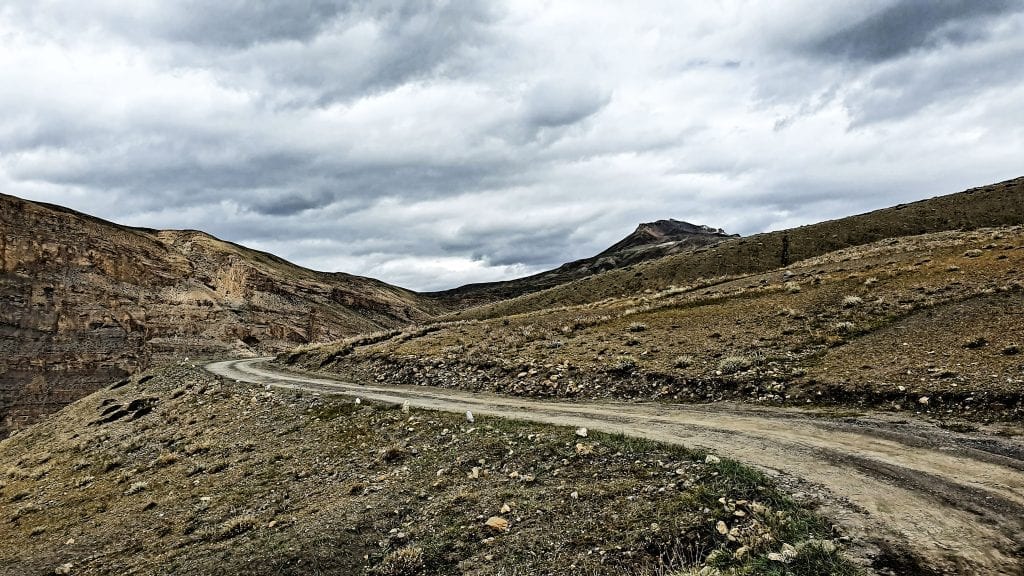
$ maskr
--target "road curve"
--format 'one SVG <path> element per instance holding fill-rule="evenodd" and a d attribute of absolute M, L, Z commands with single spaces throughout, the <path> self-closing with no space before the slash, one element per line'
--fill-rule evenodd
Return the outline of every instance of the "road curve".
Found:
<path fill-rule="evenodd" d="M 890 414 L 859 415 L 855 417 L 818 416 L 796 409 L 755 407 L 731 403 L 675 405 L 648 403 L 548 401 L 427 387 L 364 385 L 284 370 L 267 364 L 270 357 L 216 362 L 206 366 L 209 371 L 230 379 L 267 386 L 329 394 L 343 394 L 381 402 L 408 403 L 414 407 L 462 413 L 470 409 L 476 414 L 570 426 L 579 426 L 701 448 L 771 471 L 776 471 L 820 485 L 828 492 L 824 511 L 856 540 L 910 549 L 937 574 L 999 574 L 1024 575 L 1024 442 L 1020 438 L 954 433 L 931 424 Z"/>

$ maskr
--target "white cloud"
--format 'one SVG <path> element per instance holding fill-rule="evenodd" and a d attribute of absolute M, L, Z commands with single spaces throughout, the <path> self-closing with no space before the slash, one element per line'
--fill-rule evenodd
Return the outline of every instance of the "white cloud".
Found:
<path fill-rule="evenodd" d="M 1024 147 L 1024 81 L 1019 65 L 1024 53 L 1024 12 L 1001 0 L 979 7 L 962 0 L 944 0 L 940 10 L 910 19 L 897 17 L 911 0 L 875 0 L 852 3 L 727 1 L 715 3 L 648 2 L 607 5 L 579 2 L 333 2 L 294 3 L 96 2 L 8 2 L 0 10 L 0 182 L 4 192 L 61 204 L 128 224 L 201 229 L 272 252 L 308 266 L 373 276 L 408 287 L 432 289 L 529 273 L 598 252 L 643 221 L 674 217 L 745 233 L 815 221 L 1017 176 Z M 890 35 L 896 26 L 904 31 L 897 42 L 875 47 L 862 45 Z"/>

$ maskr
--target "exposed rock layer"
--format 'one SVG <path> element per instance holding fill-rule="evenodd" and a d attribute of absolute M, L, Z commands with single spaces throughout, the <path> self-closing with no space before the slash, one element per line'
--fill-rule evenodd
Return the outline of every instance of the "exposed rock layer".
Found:
<path fill-rule="evenodd" d="M 426 318 L 438 311 L 435 305 L 411 292 L 371 279 L 343 274 L 326 274 L 303 269 L 271 255 L 247 249 L 195 231 L 160 231 L 124 227 L 61 208 L 0 195 L 0 433 L 53 411 L 111 381 L 163 361 L 192 356 L 275 352 L 309 342 L 327 341 L 351 334 L 394 327 Z"/>

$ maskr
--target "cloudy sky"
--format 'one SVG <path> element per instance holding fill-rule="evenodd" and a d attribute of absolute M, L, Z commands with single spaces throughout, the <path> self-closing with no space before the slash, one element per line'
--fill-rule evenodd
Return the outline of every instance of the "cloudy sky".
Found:
<path fill-rule="evenodd" d="M 524 275 L 600 251 L 644 221 L 673 217 L 745 234 L 809 223 L 1024 175 L 1024 0 L 683 0 L 613 2 L 567 1 L 223 0 L 5 0 L 0 7 L 0 192 L 67 206 L 125 224 L 163 228 L 195 228 L 320 269 L 368 275 L 418 290 Z"/>

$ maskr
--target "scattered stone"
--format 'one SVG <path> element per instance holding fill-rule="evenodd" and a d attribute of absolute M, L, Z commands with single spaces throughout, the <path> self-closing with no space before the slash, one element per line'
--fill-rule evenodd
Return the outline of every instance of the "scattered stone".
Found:
<path fill-rule="evenodd" d="M 577 500 L 579 499 L 579 495 L 578 491 L 573 491 L 572 493 L 571 491 L 570 497 L 575 500 Z"/>
<path fill-rule="evenodd" d="M 55 574 L 60 575 L 67 575 L 72 573 L 73 563 L 66 563 L 57 567 L 54 571 Z"/>
<path fill-rule="evenodd" d="M 510 505 L 508 503 L 504 503 L 506 504 L 503 504 L 500 510 L 501 515 L 502 514 L 506 514 L 511 513 L 512 509 Z"/>
<path fill-rule="evenodd" d="M 836 544 L 830 540 L 816 540 L 812 539 L 800 543 L 795 547 L 795 551 L 797 554 L 802 553 L 804 549 L 810 547 L 817 548 L 826 553 L 834 553 L 837 549 Z"/>
<path fill-rule="evenodd" d="M 722 461 L 721 460 L 720 458 L 714 455 L 708 454 L 705 459 L 705 463 L 708 464 L 718 464 Z"/>
<path fill-rule="evenodd" d="M 402 405 L 401 409 L 402 413 L 406 414 L 410 413 L 410 405 L 408 401 L 405 401 Z"/>
<path fill-rule="evenodd" d="M 716 525 L 716 529 L 720 534 L 724 535 L 728 534 L 729 530 L 728 526 L 725 522 L 720 520 Z"/>
<path fill-rule="evenodd" d="M 475 419 L 472 412 L 467 410 L 465 414 L 466 421 L 469 423 L 474 423 Z"/>
<path fill-rule="evenodd" d="M 927 396 L 922 396 L 918 399 L 918 403 L 924 406 L 928 406 L 930 403 L 930 398 Z"/>
<path fill-rule="evenodd" d="M 581 443 L 577 443 L 575 446 L 576 454 L 583 456 L 592 455 L 595 447 L 591 444 Z"/>
<path fill-rule="evenodd" d="M 588 437 L 588 429 L 585 427 L 581 427 L 576 429 L 575 434 L 580 437 Z"/>
<path fill-rule="evenodd" d="M 356 397 L 354 402 L 356 405 L 360 405 L 361 403 L 361 399 L 358 397 Z"/>
<path fill-rule="evenodd" d="M 485 526 L 490 529 L 497 532 L 507 532 L 509 529 L 509 521 L 501 516 L 492 516 L 485 521 Z"/>

